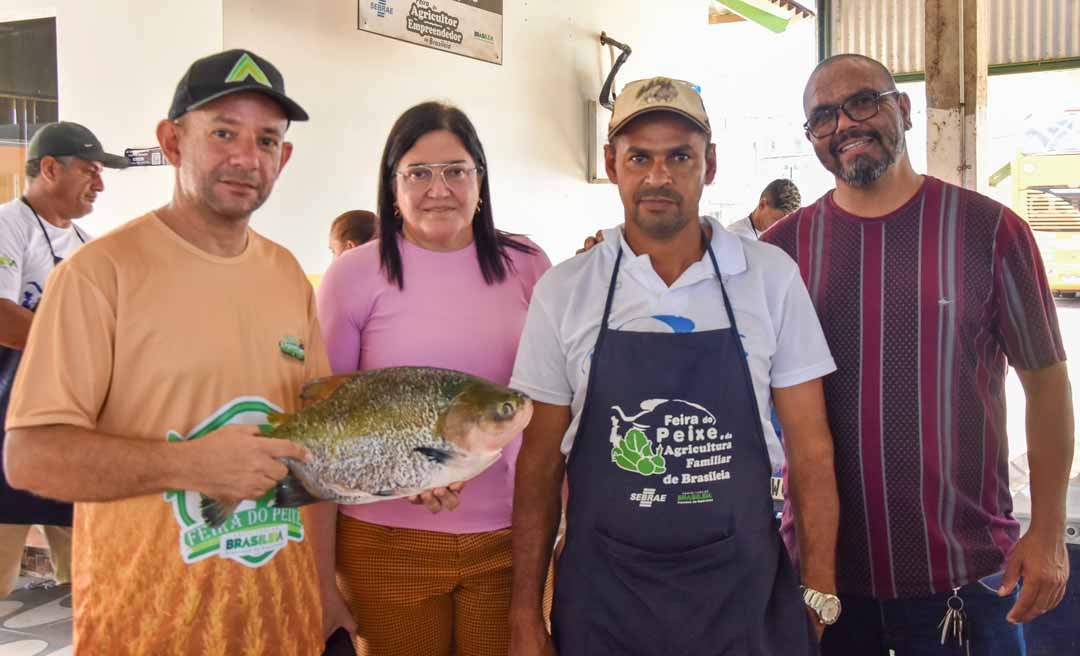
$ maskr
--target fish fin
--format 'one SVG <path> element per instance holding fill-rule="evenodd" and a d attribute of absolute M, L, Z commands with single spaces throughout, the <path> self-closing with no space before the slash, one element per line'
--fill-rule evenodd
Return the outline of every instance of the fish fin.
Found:
<path fill-rule="evenodd" d="M 216 500 L 202 494 L 201 509 L 204 521 L 208 525 L 213 528 L 217 528 L 223 525 L 233 513 L 240 502 L 239 501 L 228 503 Z"/>
<path fill-rule="evenodd" d="M 446 450 L 430 447 L 415 447 L 414 451 L 425 457 L 432 462 L 436 464 L 443 464 L 452 459 L 454 454 Z"/>
<path fill-rule="evenodd" d="M 341 384 L 354 377 L 355 374 L 349 374 L 319 378 L 309 381 L 302 386 L 300 393 L 300 399 L 307 401 L 319 401 L 328 398 Z"/>
<path fill-rule="evenodd" d="M 280 507 L 299 507 L 320 501 L 320 499 L 311 494 L 298 477 L 290 473 L 275 485 L 275 506 Z"/>
<path fill-rule="evenodd" d="M 291 414 L 279 412 L 269 412 L 266 417 L 266 421 L 267 423 L 259 425 L 260 433 L 266 436 L 272 435 L 274 429 L 285 423 L 291 416 Z"/>

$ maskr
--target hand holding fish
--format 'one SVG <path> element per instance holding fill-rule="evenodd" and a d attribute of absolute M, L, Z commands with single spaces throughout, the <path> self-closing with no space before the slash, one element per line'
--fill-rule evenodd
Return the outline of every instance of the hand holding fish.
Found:
<path fill-rule="evenodd" d="M 446 487 L 427 490 L 419 494 L 408 497 L 409 502 L 415 505 L 423 505 L 434 514 L 443 510 L 452 511 L 457 508 L 460 503 L 459 494 L 464 486 L 464 481 L 452 483 Z"/>
<path fill-rule="evenodd" d="M 190 479 L 190 484 L 182 486 L 212 497 L 232 501 L 259 498 L 287 475 L 288 469 L 281 459 L 290 458 L 303 462 L 310 461 L 310 454 L 305 446 L 290 441 L 260 437 L 256 425 L 230 424 L 209 433 L 199 439 L 186 442 L 182 445 L 189 457 L 182 475 Z"/>

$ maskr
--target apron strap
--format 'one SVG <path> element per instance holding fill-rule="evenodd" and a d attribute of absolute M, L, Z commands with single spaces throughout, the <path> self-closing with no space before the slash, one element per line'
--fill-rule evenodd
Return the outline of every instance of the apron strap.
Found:
<path fill-rule="evenodd" d="M 707 242 L 707 251 L 710 257 L 718 281 L 720 285 L 725 306 L 725 310 L 727 314 L 731 328 L 738 338 L 739 333 L 735 318 L 729 298 L 719 270 L 716 258 L 710 243 Z M 741 338 L 739 338 L 740 344 L 741 347 Z"/>
<path fill-rule="evenodd" d="M 620 265 L 623 254 L 622 245 L 622 238 L 620 235 L 620 242 L 618 246 L 618 251 L 613 270 L 610 282 L 604 310 L 600 326 L 600 331 L 594 348 L 594 352 L 598 350 L 602 343 L 607 332 L 609 319 Z"/>
<path fill-rule="evenodd" d="M 748 396 L 753 405 L 755 420 L 755 425 L 766 460 L 771 461 L 765 439 L 763 426 L 760 416 L 760 409 L 758 405 L 756 391 L 754 387 L 752 373 L 749 366 L 749 354 L 742 342 L 730 301 L 719 270 L 717 261 L 710 243 L 707 247 L 718 281 L 720 284 L 726 311 L 729 319 L 732 335 L 739 347 L 739 351 L 748 355 L 738 358 Z"/>

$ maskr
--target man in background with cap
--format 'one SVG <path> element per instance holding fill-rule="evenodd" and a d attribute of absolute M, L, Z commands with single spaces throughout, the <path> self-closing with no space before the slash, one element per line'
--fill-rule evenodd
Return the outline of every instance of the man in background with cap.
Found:
<path fill-rule="evenodd" d="M 243 653 L 314 656 L 322 652 L 324 638 L 318 582 L 312 548 L 298 509 L 273 507 L 268 492 L 287 472 L 280 458 L 308 459 L 307 451 L 295 443 L 259 437 L 257 427 L 271 411 L 296 412 L 301 384 L 330 372 L 317 324 L 312 289 L 291 253 L 250 229 L 251 214 L 265 202 L 293 149 L 284 138 L 289 122 L 308 119 L 302 108 L 286 96 L 282 76 L 271 63 L 245 50 L 232 50 L 197 60 L 179 82 L 168 117 L 156 126 L 160 147 L 176 171 L 172 201 L 91 243 L 57 269 L 35 322 L 12 396 L 5 467 L 11 484 L 45 496 L 75 502 L 73 572 L 75 654 Z M 242 502 L 223 526 L 212 530 L 204 523 L 200 506 L 204 497 Z"/>
<path fill-rule="evenodd" d="M 629 83 L 615 102 L 605 154 L 608 177 L 617 184 L 624 207 L 624 225 L 609 229 L 595 249 L 551 269 L 535 287 L 511 384 L 533 397 L 536 407 L 519 456 L 513 522 L 514 593 L 511 613 L 513 654 L 764 654 L 811 654 L 816 650 L 815 630 L 837 619 L 834 553 L 838 519 L 831 438 L 825 417 L 821 377 L 836 369 L 794 262 L 771 245 L 741 240 L 712 220 L 699 218 L 699 197 L 716 174 L 716 155 L 703 102 L 690 84 L 664 77 Z M 770 473 L 784 458 L 766 415 L 771 395 L 787 435 L 792 497 L 801 512 L 804 596 L 776 529 L 770 494 Z M 563 475 L 568 479 L 566 544 L 556 566 L 551 637 L 544 628 L 541 597 L 558 521 Z"/>
<path fill-rule="evenodd" d="M 29 143 L 25 168 L 27 181 L 24 196 L 0 206 L 0 448 L 5 436 L 4 422 L 13 382 L 49 272 L 91 237 L 77 227 L 72 222 L 92 212 L 97 195 L 105 189 L 101 174 L 103 167 L 118 169 L 127 167 L 126 158 L 106 153 L 93 133 L 83 126 L 72 122 L 57 122 L 40 127 Z M 4 477 L 0 476 L 0 597 L 10 593 L 19 574 L 26 539 L 32 524 L 42 524 L 48 542 L 55 580 L 65 584 L 70 578 L 72 505 L 42 498 L 10 487 Z"/>

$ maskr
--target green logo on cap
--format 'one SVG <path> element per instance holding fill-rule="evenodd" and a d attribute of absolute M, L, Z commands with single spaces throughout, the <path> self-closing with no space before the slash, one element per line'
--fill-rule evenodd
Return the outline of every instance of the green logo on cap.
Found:
<path fill-rule="evenodd" d="M 245 53 L 238 59 L 225 80 L 226 83 L 238 82 L 242 82 L 248 78 L 252 78 L 258 83 L 268 87 L 273 87 L 265 74 L 249 54 Z"/>

